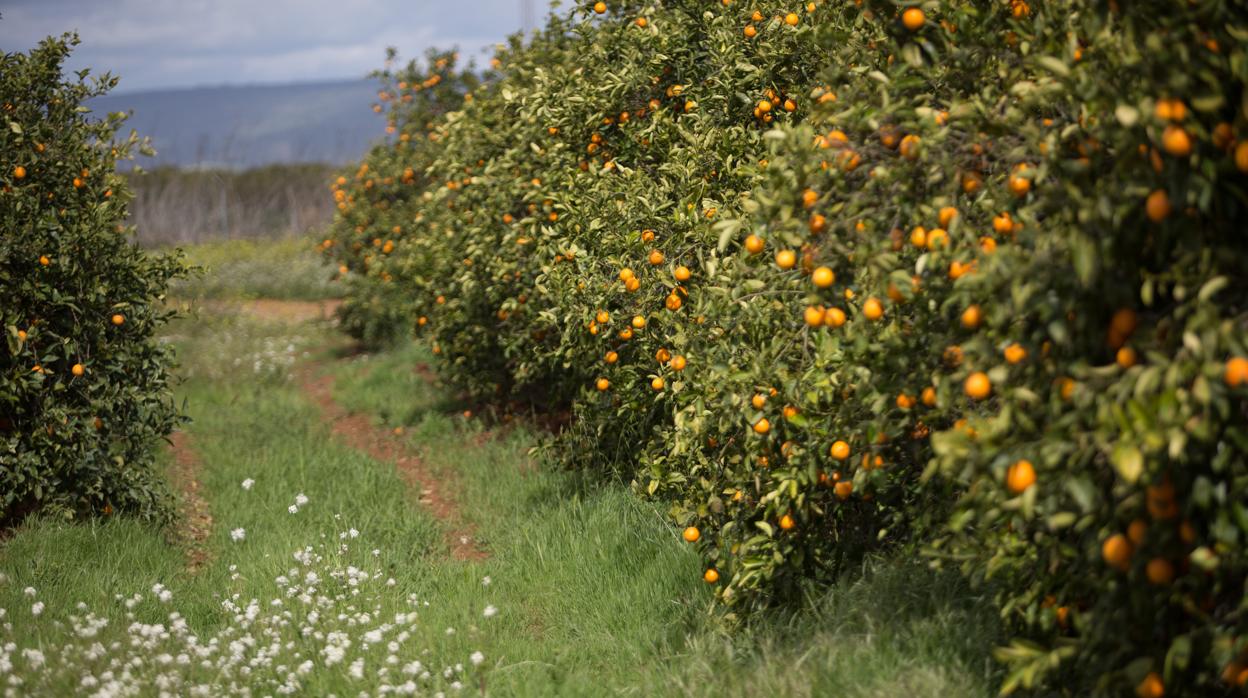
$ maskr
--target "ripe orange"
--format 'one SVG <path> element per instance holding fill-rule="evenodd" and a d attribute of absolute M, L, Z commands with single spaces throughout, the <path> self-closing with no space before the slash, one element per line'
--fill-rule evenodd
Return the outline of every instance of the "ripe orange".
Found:
<path fill-rule="evenodd" d="M 921 399 L 924 405 L 930 407 L 937 405 L 937 394 L 934 388 L 929 386 L 924 389 L 921 394 Z"/>
<path fill-rule="evenodd" d="M 746 237 L 744 244 L 747 251 L 751 254 L 759 254 L 764 248 L 764 241 L 756 235 L 752 234 Z"/>
<path fill-rule="evenodd" d="M 785 513 L 779 520 L 779 525 L 782 530 L 790 530 L 795 527 L 795 522 L 791 515 Z"/>
<path fill-rule="evenodd" d="M 836 440 L 830 448 L 830 455 L 834 460 L 843 461 L 850 457 L 851 451 L 849 444 L 842 440 Z"/>
<path fill-rule="evenodd" d="M 1237 388 L 1244 385 L 1248 385 L 1248 358 L 1242 357 L 1232 357 L 1226 363 L 1224 377 L 1224 381 L 1227 386 L 1233 388 Z"/>
<path fill-rule="evenodd" d="M 1129 525 L 1127 531 L 1127 536 L 1130 542 L 1135 546 L 1142 545 L 1147 534 L 1148 526 L 1147 522 L 1142 519 L 1135 519 Z"/>
<path fill-rule="evenodd" d="M 665 348 L 661 348 L 656 351 L 655 356 L 656 361 L 660 363 L 666 363 L 671 359 L 671 355 L 669 351 Z"/>
<path fill-rule="evenodd" d="M 924 24 L 926 19 L 923 10 L 917 7 L 910 7 L 905 10 L 902 15 L 902 23 L 907 29 L 913 32 L 921 28 Z"/>
<path fill-rule="evenodd" d="M 920 226 L 916 226 L 911 232 L 910 237 L 910 243 L 916 247 L 923 248 L 927 246 L 927 234 L 926 229 Z"/>
<path fill-rule="evenodd" d="M 639 17 L 636 21 L 636 25 L 641 28 L 645 28 L 648 24 L 647 18 L 643 17 Z"/>
<path fill-rule="evenodd" d="M 50 258 L 45 255 L 41 255 L 39 258 L 39 264 L 46 267 L 50 265 Z"/>
<path fill-rule="evenodd" d="M 652 250 L 649 255 L 648 258 L 649 263 L 653 266 L 661 265 L 665 259 L 663 253 L 658 250 Z"/>
<path fill-rule="evenodd" d="M 1021 175 L 1028 169 L 1027 164 L 1020 164 L 1015 169 L 1015 173 L 1010 176 L 1007 181 L 1007 186 L 1014 195 L 1020 197 L 1024 196 L 1031 190 L 1031 179 Z"/>
<path fill-rule="evenodd" d="M 686 542 L 693 543 L 699 540 L 700 536 L 700 532 L 698 528 L 694 526 L 690 526 L 683 530 L 682 536 Z"/>
<path fill-rule="evenodd" d="M 851 495 L 853 491 L 853 485 L 852 481 L 844 480 L 835 483 L 834 488 L 835 495 L 841 500 L 847 500 Z"/>
<path fill-rule="evenodd" d="M 920 137 L 911 133 L 902 138 L 899 147 L 899 152 L 904 159 L 913 160 L 917 159 L 919 153 Z"/>
<path fill-rule="evenodd" d="M 764 394 L 758 393 L 753 396 L 751 400 L 752 406 L 756 409 L 761 410 L 765 405 L 767 398 Z"/>
<path fill-rule="evenodd" d="M 85 370 L 81 363 L 77 363 L 72 366 L 71 371 L 72 375 L 76 377 L 80 377 L 84 374 Z"/>
<path fill-rule="evenodd" d="M 26 174 L 26 169 L 22 166 L 16 166 L 13 171 L 15 179 L 21 179 L 25 178 Z"/>
<path fill-rule="evenodd" d="M 1192 148 L 1191 139 L 1184 129 L 1175 125 L 1170 125 L 1165 128 L 1162 135 L 1162 148 L 1170 155 L 1176 157 L 1185 157 L 1190 155 Z"/>
<path fill-rule="evenodd" d="M 125 321 L 125 317 L 121 314 L 115 314 L 111 316 L 111 321 L 114 326 L 121 326 Z"/>
<path fill-rule="evenodd" d="M 608 379 L 604 378 L 599 378 L 596 382 L 595 386 L 598 391 L 605 391 L 609 389 L 610 383 Z"/>
<path fill-rule="evenodd" d="M 792 26 L 796 26 L 800 20 L 799 16 L 795 13 L 790 13 L 786 15 L 784 20 L 787 25 Z"/>
<path fill-rule="evenodd" d="M 1234 151 L 1234 161 L 1237 169 L 1242 173 L 1248 173 L 1248 139 L 1237 144 Z"/>
<path fill-rule="evenodd" d="M 599 310 L 596 314 L 596 321 L 601 324 L 605 324 L 609 322 L 610 317 L 608 312 L 604 310 Z"/>
<path fill-rule="evenodd" d="M 651 386 L 653 390 L 658 391 L 662 391 L 665 386 L 665 380 L 661 377 L 655 377 L 651 382 Z"/>
<path fill-rule="evenodd" d="M 863 309 L 863 313 L 866 318 L 871 321 L 879 320 L 883 315 L 884 312 L 882 304 L 877 298 L 871 297 L 864 302 Z"/>
<path fill-rule="evenodd" d="M 708 568 L 704 573 L 703 577 L 704 581 L 708 583 L 713 584 L 717 583 L 719 579 L 719 574 L 717 570 L 713 568 Z"/>
<path fill-rule="evenodd" d="M 596 13 L 601 14 L 605 13 L 607 8 L 605 2 L 599 1 L 594 4 L 593 8 Z"/>
<path fill-rule="evenodd" d="M 834 307 L 827 310 L 824 317 L 825 324 L 832 327 L 840 327 L 845 324 L 847 318 L 845 312 L 839 308 Z"/>
<path fill-rule="evenodd" d="M 1136 693 L 1139 698 L 1163 698 L 1165 693 L 1164 683 L 1161 677 L 1155 672 L 1150 672 L 1144 678 L 1136 687 Z"/>
<path fill-rule="evenodd" d="M 826 229 L 826 218 L 820 214 L 815 214 L 809 219 L 808 227 L 812 235 L 821 233 Z"/>
<path fill-rule="evenodd" d="M 665 299 L 665 305 L 668 310 L 673 311 L 679 310 L 682 306 L 683 302 L 679 295 L 674 291 Z"/>
<path fill-rule="evenodd" d="M 945 229 L 937 228 L 928 232 L 926 238 L 926 247 L 930 250 L 935 250 L 948 245 L 948 237 Z"/>
<path fill-rule="evenodd" d="M 971 329 L 977 329 L 982 321 L 982 313 L 978 305 L 971 305 L 965 309 L 961 316 L 961 323 L 964 328 Z"/>
<path fill-rule="evenodd" d="M 822 307 L 816 306 L 808 306 L 804 311 L 803 317 L 806 324 L 811 327 L 818 327 L 825 324 L 826 312 Z"/>
<path fill-rule="evenodd" d="M 685 357 L 681 355 L 677 355 L 671 359 L 670 366 L 673 370 L 682 371 L 686 367 L 687 363 Z"/>
<path fill-rule="evenodd" d="M 812 281 L 817 288 L 826 288 L 831 286 L 835 281 L 835 273 L 828 267 L 821 266 L 815 269 L 812 274 Z"/>
<path fill-rule="evenodd" d="M 947 206 L 941 208 L 939 212 L 939 223 L 941 228 L 948 228 L 954 218 L 958 216 L 958 211 L 955 207 Z"/>
<path fill-rule="evenodd" d="M 744 28 L 744 35 L 748 38 L 752 38 L 757 35 L 757 30 L 754 25 L 750 24 Z"/>
<path fill-rule="evenodd" d="M 1138 359 L 1137 353 L 1133 348 L 1124 346 L 1117 351 L 1115 359 L 1117 364 L 1124 369 L 1130 368 L 1136 364 Z"/>
<path fill-rule="evenodd" d="M 775 261 L 780 268 L 785 270 L 793 268 L 796 263 L 796 253 L 792 250 L 786 250 L 788 249 L 778 251 L 775 256 Z"/>
<path fill-rule="evenodd" d="M 1102 557 L 1107 564 L 1121 571 L 1127 571 L 1133 551 L 1133 546 L 1123 534 L 1119 533 L 1112 535 L 1105 540 L 1102 546 Z"/>
<path fill-rule="evenodd" d="M 1028 353 L 1026 349 L 1016 342 L 1006 347 L 1003 353 L 1007 362 L 1011 364 L 1017 364 L 1026 359 Z"/>
<path fill-rule="evenodd" d="M 1160 222 L 1169 216 L 1171 212 L 1171 204 L 1167 192 L 1161 188 L 1150 193 L 1146 199 L 1145 208 L 1147 217 L 1154 222 Z"/>
<path fill-rule="evenodd" d="M 1013 223 L 1011 216 L 1008 212 L 1003 212 L 994 217 L 993 222 L 993 227 L 995 232 L 1002 235 L 1008 234 L 1013 231 Z"/>
<path fill-rule="evenodd" d="M 691 277 L 691 272 L 689 268 L 685 266 L 678 266 L 673 273 L 674 278 L 678 281 L 683 282 L 688 281 Z"/>
<path fill-rule="evenodd" d="M 632 318 L 631 324 L 633 328 L 640 330 L 645 328 L 647 323 L 646 319 L 642 315 L 637 315 Z"/>
<path fill-rule="evenodd" d="M 1169 585 L 1173 581 L 1175 574 L 1174 565 L 1164 558 L 1157 557 L 1150 560 L 1146 566 L 1146 575 L 1150 583 L 1159 586 Z"/>
<path fill-rule="evenodd" d="M 810 208 L 814 206 L 818 199 L 818 195 L 813 189 L 807 189 L 803 191 L 802 198 L 802 204 L 804 208 Z"/>
<path fill-rule="evenodd" d="M 626 268 L 621 269 L 618 275 L 619 280 L 627 282 L 635 277 L 635 273 L 630 268 L 624 267 Z"/>
<path fill-rule="evenodd" d="M 614 351 L 608 351 L 604 357 L 604 361 L 608 364 L 615 364 L 618 360 L 618 353 Z"/>
<path fill-rule="evenodd" d="M 1007 470 L 1006 481 L 1007 487 L 1012 494 L 1021 494 L 1031 487 L 1036 482 L 1036 474 L 1033 466 L 1031 462 L 1025 459 L 1021 459 L 1010 465 Z"/>
<path fill-rule="evenodd" d="M 985 373 L 981 372 L 973 372 L 965 379 L 964 386 L 964 391 L 966 395 L 976 400 L 981 400 L 986 398 L 992 393 L 992 388 L 991 381 Z"/>
<path fill-rule="evenodd" d="M 767 434 L 770 430 L 770 424 L 768 418 L 760 418 L 752 427 L 753 431 L 758 434 L 761 435 Z"/>

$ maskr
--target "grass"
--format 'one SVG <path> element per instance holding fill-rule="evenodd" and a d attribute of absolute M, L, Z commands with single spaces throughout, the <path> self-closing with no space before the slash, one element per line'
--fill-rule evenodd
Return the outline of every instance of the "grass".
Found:
<path fill-rule="evenodd" d="M 188 376 L 181 390 L 193 418 L 189 433 L 202 460 L 202 489 L 215 519 L 208 566 L 196 575 L 186 574 L 182 552 L 159 531 L 125 520 L 74 524 L 44 519 L 25 524 L 0 550 L 0 607 L 8 610 L 0 641 L 19 645 L 9 656 L 23 696 L 81 693 L 84 674 L 99 678 L 138 658 L 147 691 L 162 674 L 183 694 L 199 683 L 215 685 L 213 695 L 247 686 L 264 695 L 292 685 L 309 694 L 353 695 L 409 682 L 423 694 L 461 687 L 506 696 L 615 695 L 970 696 L 993 694 L 1000 677 L 988 654 L 1001 638 L 994 611 L 953 575 L 935 573 L 904 557 L 875 559 L 802 607 L 765 618 L 734 634 L 725 633 L 713 609 L 698 557 L 657 509 L 619 485 L 592 481 L 530 461 L 528 450 L 536 437 L 522 428 L 488 433 L 412 367 L 431 359 L 421 345 L 325 363 L 336 377 L 336 398 L 347 408 L 373 414 L 380 425 L 400 426 L 431 468 L 457 474 L 462 517 L 472 523 L 491 556 L 480 563 L 449 560 L 439 527 L 413 499 L 393 467 L 338 445 L 290 377 L 290 365 L 306 355 L 326 356 L 323 329 L 209 315 L 171 328 Z M 110 623 L 87 639 L 79 603 Z M 188 649 L 187 633 L 198 635 L 199 648 L 215 637 L 221 650 L 203 658 Z M 325 649 L 344 636 L 352 640 L 343 660 L 333 664 Z M 319 589 L 288 592 L 309 569 L 321 576 Z M 37 672 L 22 649 L 41 648 L 47 665 Z M 294 515 L 287 511 L 301 492 L 309 501 Z M 133 623 L 162 624 L 169 638 L 141 627 Z M 302 593 L 323 613 L 313 623 Z M 172 601 L 160 602 L 156 583 L 172 591 Z M 294 558 L 308 546 L 321 561 Z M 34 602 L 46 603 L 43 615 L 31 616 Z M 230 537 L 236 527 L 246 530 L 241 542 Z M 383 628 L 381 642 L 366 635 Z M 272 658 L 261 651 L 277 642 Z"/>
<path fill-rule="evenodd" d="M 185 299 L 249 299 L 260 298 L 294 300 L 316 300 L 341 296 L 342 292 L 338 284 L 332 280 L 334 271 L 315 250 L 315 241 L 302 237 L 284 237 L 269 239 L 240 239 L 206 242 L 182 247 L 190 264 L 201 270 L 184 279 L 175 281 L 170 291 L 173 296 Z"/>

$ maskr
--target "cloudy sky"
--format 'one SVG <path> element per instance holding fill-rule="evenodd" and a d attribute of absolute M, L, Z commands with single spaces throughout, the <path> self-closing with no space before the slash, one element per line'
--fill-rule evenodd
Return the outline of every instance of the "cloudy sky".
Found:
<path fill-rule="evenodd" d="M 76 29 L 83 39 L 69 67 L 110 71 L 122 77 L 118 92 L 206 85 L 298 82 L 360 77 L 381 64 L 386 46 L 396 46 L 404 57 L 419 56 L 428 47 L 458 46 L 465 58 L 475 57 L 479 65 L 487 59 L 483 51 L 522 27 L 524 0 L 226 0 L 0 0 L 0 51 L 24 51 L 45 36 Z M 538 21 L 550 9 L 547 0 L 528 0 Z"/>

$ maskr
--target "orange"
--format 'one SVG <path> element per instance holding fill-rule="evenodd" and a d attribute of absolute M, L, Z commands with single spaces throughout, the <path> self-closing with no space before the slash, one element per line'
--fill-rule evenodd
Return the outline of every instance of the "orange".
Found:
<path fill-rule="evenodd" d="M 125 321 L 125 317 L 121 314 L 114 314 L 111 318 L 112 324 L 116 326 L 121 326 Z"/>
<path fill-rule="evenodd" d="M 779 521 L 779 525 L 782 530 L 790 530 L 795 527 L 795 522 L 793 518 L 788 514 L 786 514 L 781 517 Z"/>
<path fill-rule="evenodd" d="M 631 323 L 633 328 L 640 330 L 645 328 L 647 323 L 645 318 L 641 315 L 633 316 Z"/>
<path fill-rule="evenodd" d="M 1242 173 L 1248 173 L 1248 139 L 1236 145 L 1234 152 L 1234 161 L 1237 169 Z"/>
<path fill-rule="evenodd" d="M 744 35 L 748 38 L 752 38 L 757 35 L 757 31 L 756 27 L 752 25 L 747 25 L 744 29 Z"/>
<path fill-rule="evenodd" d="M 1171 212 L 1171 204 L 1166 190 L 1157 189 L 1150 193 L 1146 199 L 1145 208 L 1146 214 L 1151 221 L 1155 222 L 1160 222 L 1169 216 Z"/>
<path fill-rule="evenodd" d="M 815 286 L 819 288 L 826 288 L 831 286 L 835 281 L 835 273 L 828 267 L 820 266 L 813 271 L 811 279 Z"/>
<path fill-rule="evenodd" d="M 1028 353 L 1026 349 L 1017 343 L 1013 343 L 1005 348 L 1004 352 L 1004 357 L 1009 364 L 1017 364 L 1026 359 Z"/>
<path fill-rule="evenodd" d="M 1117 351 L 1115 359 L 1117 364 L 1124 369 L 1130 368 L 1136 364 L 1138 359 L 1137 353 L 1133 348 L 1124 346 Z"/>
<path fill-rule="evenodd" d="M 596 13 L 601 14 L 605 13 L 607 8 L 605 2 L 598 1 L 594 4 L 593 8 Z"/>
<path fill-rule="evenodd" d="M 1016 174 L 1011 175 L 1007 181 L 1007 186 L 1014 195 L 1020 197 L 1024 196 L 1031 190 L 1031 179 L 1020 175 L 1027 170 L 1027 165 L 1020 165 L 1015 170 Z"/>
<path fill-rule="evenodd" d="M 39 258 L 39 264 L 46 267 L 50 265 L 50 258 L 45 255 L 41 255 Z"/>
<path fill-rule="evenodd" d="M 1173 581 L 1175 574 L 1174 565 L 1164 558 L 1157 557 L 1150 560 L 1146 566 L 1146 575 L 1150 583 L 1159 586 L 1169 585 Z"/>
<path fill-rule="evenodd" d="M 605 324 L 609 322 L 610 317 L 608 312 L 604 310 L 599 310 L 596 314 L 596 321 L 601 324 Z"/>
<path fill-rule="evenodd" d="M 1136 687 L 1136 693 L 1139 698 L 1162 698 L 1165 694 L 1164 684 L 1162 678 L 1155 672 L 1150 672 L 1144 678 Z"/>
<path fill-rule="evenodd" d="M 937 405 L 937 394 L 934 388 L 929 386 L 923 389 L 921 396 L 921 399 L 924 405 L 930 407 Z"/>
<path fill-rule="evenodd" d="M 648 22 L 647 18 L 643 17 L 638 17 L 635 24 L 639 27 L 644 28 L 647 26 Z"/>
<path fill-rule="evenodd" d="M 671 355 L 669 351 L 665 348 L 661 348 L 655 352 L 655 357 L 656 361 L 660 363 L 666 363 L 671 359 Z"/>
<path fill-rule="evenodd" d="M 850 457 L 851 450 L 849 444 L 842 440 L 837 440 L 832 445 L 830 449 L 830 454 L 832 458 L 839 461 L 843 461 Z"/>
<path fill-rule="evenodd" d="M 811 327 L 818 327 L 825 323 L 826 312 L 822 307 L 814 306 L 808 306 L 805 310 L 803 316 L 805 323 Z"/>
<path fill-rule="evenodd" d="M 796 110 L 797 106 L 795 102 L 791 99 L 786 99 L 783 104 L 783 107 L 786 112 L 792 112 Z"/>
<path fill-rule="evenodd" d="M 665 380 L 661 377 L 655 377 L 651 382 L 651 386 L 653 390 L 658 391 L 664 390 L 665 384 Z"/>
<path fill-rule="evenodd" d="M 842 309 L 834 307 L 827 310 L 824 317 L 826 325 L 833 327 L 841 327 L 846 321 L 847 317 Z"/>
<path fill-rule="evenodd" d="M 1021 494 L 1034 485 L 1036 478 L 1036 474 L 1032 464 L 1029 460 L 1021 459 L 1009 466 L 1007 470 L 1006 481 L 1007 487 L 1012 494 Z"/>
<path fill-rule="evenodd" d="M 817 203 L 818 195 L 814 190 L 810 189 L 803 190 L 802 199 L 802 204 L 804 208 L 811 208 Z"/>
<path fill-rule="evenodd" d="M 746 237 L 744 244 L 747 251 L 751 254 L 757 254 L 764 249 L 764 241 L 756 235 L 752 234 Z"/>
<path fill-rule="evenodd" d="M 1127 536 L 1129 540 L 1134 546 L 1138 546 L 1142 544 L 1147 534 L 1148 528 L 1147 522 L 1142 519 L 1135 519 L 1129 525 L 1127 531 Z"/>
<path fill-rule="evenodd" d="M 919 154 L 920 137 L 911 133 L 902 138 L 899 147 L 899 152 L 906 160 L 916 160 Z"/>
<path fill-rule="evenodd" d="M 866 318 L 871 321 L 879 320 L 883 315 L 884 312 L 882 304 L 877 298 L 871 297 L 864 302 L 863 309 L 863 313 Z"/>
<path fill-rule="evenodd" d="M 678 355 L 671 358 L 670 366 L 673 370 L 682 371 L 686 367 L 687 363 L 686 359 L 682 355 Z"/>
<path fill-rule="evenodd" d="M 663 263 L 664 259 L 665 259 L 663 253 L 657 250 L 654 250 L 649 253 L 648 259 L 649 263 L 653 266 L 657 266 Z"/>
<path fill-rule="evenodd" d="M 604 361 L 608 364 L 615 364 L 618 360 L 618 353 L 614 351 L 608 351 L 604 357 Z"/>
<path fill-rule="evenodd" d="M 820 214 L 814 214 L 810 219 L 808 225 L 811 234 L 817 234 L 823 232 L 826 227 L 826 218 Z"/>
<path fill-rule="evenodd" d="M 958 211 L 955 207 L 947 206 L 940 209 L 939 214 L 939 223 L 942 228 L 948 228 L 953 219 L 958 216 Z"/>
<path fill-rule="evenodd" d="M 761 435 L 767 434 L 770 430 L 770 425 L 769 420 L 765 418 L 760 418 L 752 427 L 753 431 L 758 434 Z"/>
<path fill-rule="evenodd" d="M 691 277 L 691 272 L 689 268 L 684 266 L 678 266 L 673 273 L 674 278 L 678 281 L 683 282 L 688 281 Z"/>
<path fill-rule="evenodd" d="M 679 310 L 682 306 L 683 302 L 679 295 L 674 291 L 665 299 L 665 305 L 668 310 L 673 311 Z"/>
<path fill-rule="evenodd" d="M 1013 224 L 1011 216 L 1008 212 L 1003 212 L 994 217 L 993 222 L 993 227 L 995 232 L 1002 235 L 1008 234 L 1013 231 Z"/>
<path fill-rule="evenodd" d="M 699 540 L 700 536 L 700 532 L 698 528 L 694 526 L 690 526 L 683 530 L 682 536 L 686 542 L 693 543 Z"/>
<path fill-rule="evenodd" d="M 760 410 L 764 407 L 767 399 L 768 398 L 764 395 L 760 393 L 756 394 L 752 397 L 751 403 L 754 408 Z"/>
<path fill-rule="evenodd" d="M 977 329 L 982 321 L 982 313 L 978 305 L 971 305 L 966 308 L 962 314 L 960 319 L 963 327 L 969 329 Z"/>
<path fill-rule="evenodd" d="M 71 371 L 72 374 L 77 377 L 81 377 L 85 371 L 84 367 L 79 363 L 77 363 L 72 366 Z"/>
<path fill-rule="evenodd" d="M 851 495 L 853 491 L 853 485 L 852 481 L 838 481 L 834 486 L 835 495 L 842 500 L 847 500 Z"/>
<path fill-rule="evenodd" d="M 991 381 L 985 373 L 981 372 L 973 372 L 965 379 L 964 386 L 964 390 L 966 394 L 973 399 L 980 400 L 987 398 L 992 393 L 992 388 Z"/>
<path fill-rule="evenodd" d="M 796 26 L 800 20 L 799 16 L 795 13 L 790 13 L 786 15 L 784 20 L 787 25 L 792 26 Z"/>
<path fill-rule="evenodd" d="M 631 279 L 635 278 L 635 274 L 631 268 L 624 267 L 618 274 L 619 280 L 627 282 Z"/>
<path fill-rule="evenodd" d="M 896 406 L 903 410 L 907 410 L 913 407 L 915 403 L 915 399 L 911 396 L 901 392 L 897 397 L 895 401 Z"/>
<path fill-rule="evenodd" d="M 796 263 L 796 253 L 792 250 L 779 250 L 775 256 L 776 264 L 782 269 L 786 270 L 794 267 Z"/>
<path fill-rule="evenodd" d="M 22 166 L 16 166 L 13 171 L 15 179 L 23 179 L 26 175 L 26 169 Z"/>
<path fill-rule="evenodd" d="M 759 113 L 765 114 L 770 112 L 772 108 L 772 104 L 768 100 L 764 99 L 758 102 L 756 106 Z"/>
<path fill-rule="evenodd" d="M 1170 155 L 1176 157 L 1187 157 L 1191 152 L 1192 148 L 1191 139 L 1185 130 L 1179 126 L 1171 125 L 1165 128 L 1162 135 L 1162 148 Z"/>
<path fill-rule="evenodd" d="M 713 568 L 708 568 L 704 573 L 703 577 L 704 581 L 708 583 L 713 584 L 717 583 L 719 579 L 719 574 L 717 570 Z"/>
<path fill-rule="evenodd" d="M 1233 388 L 1237 388 L 1244 385 L 1248 385 L 1248 358 L 1242 357 L 1232 357 L 1226 363 L 1224 377 L 1224 381 L 1227 386 Z"/>
<path fill-rule="evenodd" d="M 911 231 L 910 238 L 911 245 L 922 248 L 927 246 L 927 232 L 922 226 L 917 226 Z"/>
<path fill-rule="evenodd" d="M 902 22 L 905 27 L 912 32 L 916 31 L 922 27 L 926 20 L 924 11 L 917 7 L 910 7 L 905 10 L 902 15 Z"/>
<path fill-rule="evenodd" d="M 598 391 L 605 391 L 609 389 L 610 383 L 608 379 L 604 378 L 599 378 L 596 382 L 595 386 Z"/>
<path fill-rule="evenodd" d="M 948 242 L 948 237 L 946 231 L 940 228 L 936 228 L 928 232 L 926 240 L 926 245 L 929 250 L 935 250 L 939 247 L 947 246 Z"/>
<path fill-rule="evenodd" d="M 1133 551 L 1133 546 L 1122 533 L 1112 535 L 1105 540 L 1102 546 L 1102 557 L 1107 564 L 1121 571 L 1127 571 Z"/>

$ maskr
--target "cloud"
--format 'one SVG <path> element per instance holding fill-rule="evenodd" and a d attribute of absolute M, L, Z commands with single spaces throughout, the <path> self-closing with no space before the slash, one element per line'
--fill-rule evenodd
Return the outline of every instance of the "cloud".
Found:
<path fill-rule="evenodd" d="M 0 14 L 0 46 L 8 51 L 25 50 L 46 36 L 77 30 L 83 40 L 68 65 L 72 69 L 86 67 L 121 75 L 121 91 L 210 84 L 300 81 L 360 77 L 381 64 L 385 47 L 395 45 L 404 56 L 421 56 L 427 48 L 458 46 L 466 57 L 481 57 L 481 51 L 520 29 L 522 0 L 475 0 L 471 3 L 423 0 L 139 0 L 6 0 Z M 535 14 L 539 19 L 545 8 L 536 0 Z"/>

